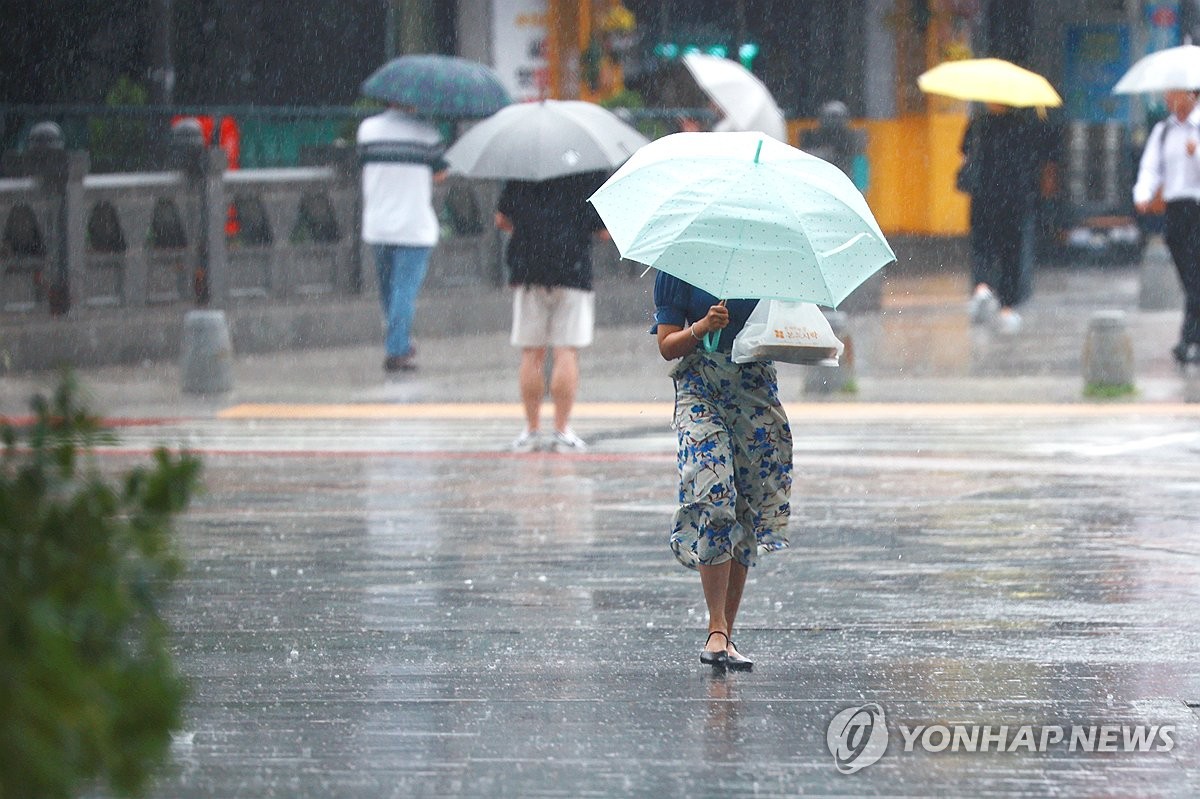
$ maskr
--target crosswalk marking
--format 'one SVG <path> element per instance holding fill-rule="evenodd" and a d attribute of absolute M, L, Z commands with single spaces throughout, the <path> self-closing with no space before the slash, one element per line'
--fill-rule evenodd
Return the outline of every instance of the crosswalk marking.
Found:
<path fill-rule="evenodd" d="M 832 419 L 955 419 L 1001 418 L 1200 417 L 1200 404 L 1174 403 L 1104 404 L 934 403 L 802 402 L 784 402 L 785 409 L 791 418 Z M 467 420 L 473 419 L 518 420 L 524 418 L 520 403 L 352 403 L 330 404 L 274 403 L 244 403 L 219 411 L 217 419 L 391 419 L 404 420 L 427 419 Z M 574 419 L 671 419 L 672 403 L 585 402 L 576 404 L 572 414 Z M 546 404 L 543 413 L 550 414 L 552 406 Z"/>

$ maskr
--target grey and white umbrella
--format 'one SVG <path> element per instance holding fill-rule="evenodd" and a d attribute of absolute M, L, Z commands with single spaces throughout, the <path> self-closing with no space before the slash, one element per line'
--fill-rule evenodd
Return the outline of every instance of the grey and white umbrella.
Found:
<path fill-rule="evenodd" d="M 755 131 L 764 133 L 780 141 L 787 142 L 786 119 L 769 90 L 755 75 L 734 60 L 706 54 L 690 53 L 683 56 L 683 62 L 697 84 L 726 114 L 713 130 L 720 131 Z"/>
<path fill-rule="evenodd" d="M 580 101 L 543 100 L 508 106 L 472 127 L 444 154 L 451 171 L 471 177 L 539 181 L 572 174 L 616 169 L 649 140 L 614 114 L 596 104 Z"/>
<path fill-rule="evenodd" d="M 1114 86 L 1112 92 L 1116 94 L 1128 94 L 1200 89 L 1200 46 L 1190 44 L 1165 49 L 1147 55 L 1137 61 Z"/>

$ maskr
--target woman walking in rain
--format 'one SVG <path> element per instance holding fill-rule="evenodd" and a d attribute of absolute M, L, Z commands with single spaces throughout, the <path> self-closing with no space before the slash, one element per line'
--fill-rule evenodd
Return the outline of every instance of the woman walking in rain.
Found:
<path fill-rule="evenodd" d="M 659 272 L 654 289 L 656 335 L 660 352 L 666 361 L 680 360 L 671 373 L 675 383 L 675 409 L 673 423 L 678 438 L 679 502 L 670 539 L 675 556 L 686 567 L 698 570 L 708 613 L 708 635 L 699 657 L 702 663 L 719 668 L 750 670 L 754 662 L 740 652 L 731 637 L 749 570 L 759 553 L 785 548 L 791 484 L 792 440 L 789 424 L 779 401 L 775 366 L 764 362 L 736 364 L 730 358 L 731 344 L 758 302 L 754 300 L 723 301 L 673 276 Z M 714 351 L 707 351 L 702 342 L 708 335 L 718 340 Z"/>

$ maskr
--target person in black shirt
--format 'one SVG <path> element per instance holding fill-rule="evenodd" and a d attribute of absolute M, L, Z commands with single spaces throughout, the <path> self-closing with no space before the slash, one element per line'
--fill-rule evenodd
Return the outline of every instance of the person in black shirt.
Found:
<path fill-rule="evenodd" d="M 860 191 L 867 192 L 868 170 L 866 158 L 866 139 L 865 132 L 850 127 L 851 118 L 849 110 L 845 103 L 835 100 L 825 103 L 821 108 L 817 127 L 803 133 L 801 137 L 801 149 L 833 164 L 850 177 Z"/>
<path fill-rule="evenodd" d="M 508 181 L 503 188 L 496 211 L 496 227 L 512 234 L 505 251 L 510 283 L 514 290 L 512 344 L 523 351 L 518 377 L 527 426 L 513 443 L 514 450 L 525 451 L 542 448 L 540 411 L 545 389 L 544 366 L 547 347 L 554 355 L 549 389 L 554 405 L 554 434 L 548 444 L 556 450 L 581 451 L 587 446 L 570 427 L 570 415 L 579 386 L 578 350 L 591 344 L 594 324 L 594 299 L 590 253 L 593 234 L 605 235 L 603 222 L 587 200 L 608 176 L 606 172 L 588 172 L 539 181 Z"/>
<path fill-rule="evenodd" d="M 1035 206 L 1043 169 L 1051 158 L 1052 142 L 1048 127 L 1030 112 L 995 103 L 988 103 L 986 112 L 973 117 L 964 135 L 962 149 L 965 160 L 970 162 L 970 185 L 964 187 L 971 193 L 970 236 L 974 292 L 970 305 L 971 321 L 982 322 L 998 306 L 997 326 L 1002 333 L 1016 333 L 1021 321 L 1015 309 L 1032 292 L 1032 267 Z"/>

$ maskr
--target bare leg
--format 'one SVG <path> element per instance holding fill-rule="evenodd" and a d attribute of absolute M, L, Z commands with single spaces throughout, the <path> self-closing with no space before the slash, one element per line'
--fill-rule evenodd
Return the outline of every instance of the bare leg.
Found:
<path fill-rule="evenodd" d="M 725 619 L 728 625 L 726 631 L 732 637 L 735 619 L 739 608 L 748 574 L 748 568 L 733 559 L 730 564 L 725 601 Z M 728 647 L 729 653 L 737 653 L 731 642 Z"/>
<path fill-rule="evenodd" d="M 569 347 L 556 347 L 553 351 L 553 364 L 550 385 L 550 391 L 554 406 L 554 422 L 556 431 L 565 431 L 569 424 L 570 416 L 577 393 L 579 382 L 578 349 Z"/>
<path fill-rule="evenodd" d="M 732 560 L 716 565 L 699 565 L 701 581 L 709 616 L 708 632 L 719 631 L 727 635 L 729 627 L 726 612 L 730 583 Z M 705 651 L 721 651 L 727 647 L 727 639 L 723 636 L 710 636 L 705 646 Z M 744 584 L 744 574 L 742 579 Z"/>
<path fill-rule="evenodd" d="M 545 390 L 544 373 L 545 348 L 524 348 L 518 375 L 520 391 L 525 413 L 528 431 L 537 431 L 540 427 L 540 412 Z"/>

